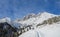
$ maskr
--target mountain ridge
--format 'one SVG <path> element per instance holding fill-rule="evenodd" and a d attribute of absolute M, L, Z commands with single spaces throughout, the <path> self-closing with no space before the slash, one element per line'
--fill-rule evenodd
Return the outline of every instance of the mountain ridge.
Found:
<path fill-rule="evenodd" d="M 51 18 L 55 17 L 56 16 L 56 17 L 60 15 L 55 15 L 47 12 L 45 12 L 41 13 L 43 12 L 40 13 L 36 15 L 35 16 L 35 17 L 30 18 L 26 20 L 22 20 L 18 21 L 20 19 L 16 20 L 15 21 L 15 22 L 23 24 L 24 26 L 27 25 L 36 25 L 43 22 L 43 21 L 48 19 Z"/>

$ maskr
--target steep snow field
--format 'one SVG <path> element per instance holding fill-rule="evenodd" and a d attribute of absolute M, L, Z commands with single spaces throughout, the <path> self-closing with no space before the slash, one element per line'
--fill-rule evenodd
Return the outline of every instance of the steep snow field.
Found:
<path fill-rule="evenodd" d="M 55 23 L 50 25 L 47 24 L 46 26 L 43 26 L 39 28 L 40 27 L 33 29 L 35 30 L 31 30 L 27 32 L 26 32 L 19 36 L 20 37 L 60 37 L 60 21 L 59 23 Z"/>

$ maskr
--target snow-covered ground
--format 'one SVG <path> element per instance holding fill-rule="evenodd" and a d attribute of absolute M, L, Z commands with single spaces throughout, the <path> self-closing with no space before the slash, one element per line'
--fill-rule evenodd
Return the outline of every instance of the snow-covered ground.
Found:
<path fill-rule="evenodd" d="M 50 25 L 47 24 L 47 25 L 39 28 L 39 27 L 33 30 L 31 30 L 27 32 L 26 32 L 19 36 L 20 37 L 60 37 L 60 21 L 59 23 L 55 23 Z"/>

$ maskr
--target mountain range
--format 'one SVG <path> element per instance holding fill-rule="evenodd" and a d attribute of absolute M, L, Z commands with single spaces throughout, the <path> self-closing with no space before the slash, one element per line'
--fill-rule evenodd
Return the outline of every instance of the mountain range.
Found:
<path fill-rule="evenodd" d="M 13 21 L 11 19 L 7 17 L 5 18 L 0 19 L 0 24 L 1 22 L 8 22 L 9 24 L 13 23 L 13 25 L 12 26 L 14 27 L 15 26 L 16 28 L 19 28 L 21 30 L 18 33 L 21 33 L 21 35 L 19 35 L 19 37 L 60 37 L 60 15 L 55 15 L 55 14 L 52 14 L 47 12 L 41 12 L 37 14 L 31 13 L 31 14 L 29 14 L 23 17 L 24 18 L 17 19 Z M 23 31 L 21 32 L 21 31 Z"/>

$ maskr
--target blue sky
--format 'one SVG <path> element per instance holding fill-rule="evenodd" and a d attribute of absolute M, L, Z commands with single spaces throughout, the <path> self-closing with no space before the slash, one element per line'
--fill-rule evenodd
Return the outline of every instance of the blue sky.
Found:
<path fill-rule="evenodd" d="M 58 14 L 59 16 L 60 12 L 60 0 L 0 0 L 0 18 L 6 17 L 10 17 L 12 19 L 21 18 L 26 15 L 30 13 L 35 13 L 36 14 L 40 12 L 45 12 L 43 11 L 48 12 L 55 14 Z"/>

